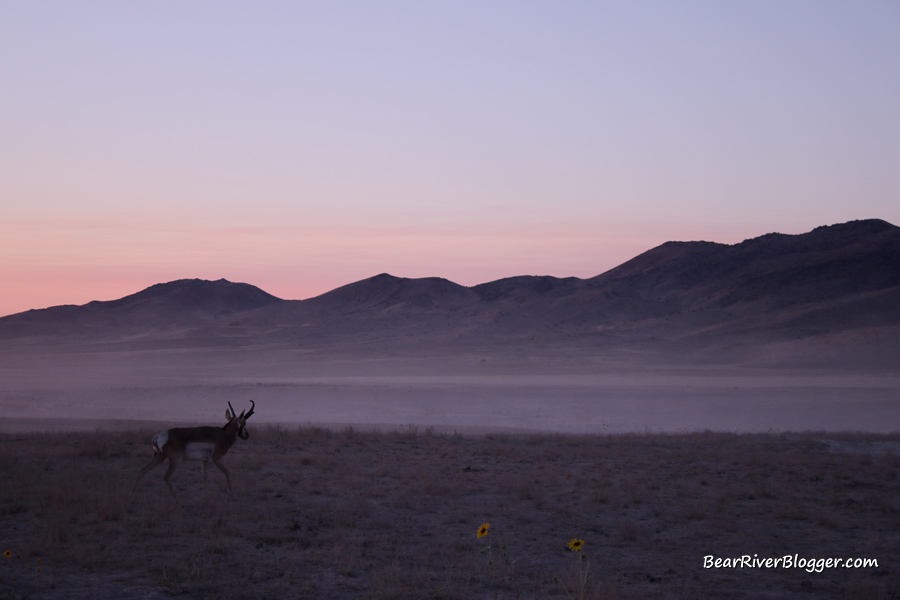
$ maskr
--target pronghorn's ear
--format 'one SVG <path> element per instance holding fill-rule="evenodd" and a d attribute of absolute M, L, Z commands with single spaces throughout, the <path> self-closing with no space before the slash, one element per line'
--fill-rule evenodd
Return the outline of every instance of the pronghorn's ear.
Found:
<path fill-rule="evenodd" d="M 230 421 L 233 419 L 233 415 L 231 413 L 229 409 L 226 409 L 226 418 L 229 422 Z"/>

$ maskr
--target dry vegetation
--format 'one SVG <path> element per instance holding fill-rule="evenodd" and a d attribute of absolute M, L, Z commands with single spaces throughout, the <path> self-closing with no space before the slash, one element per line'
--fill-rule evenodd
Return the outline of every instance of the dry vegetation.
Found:
<path fill-rule="evenodd" d="M 180 496 L 173 501 L 162 480 L 164 466 L 147 475 L 131 498 L 127 494 L 138 470 L 149 460 L 151 432 L 26 434 L 0 436 L 0 544 L 13 555 L 0 558 L 0 598 L 374 598 L 775 598 L 802 597 L 859 599 L 900 597 L 900 486 L 897 436 L 755 435 L 481 436 L 441 435 L 426 431 L 367 432 L 256 427 L 226 458 L 236 492 L 228 498 L 221 474 L 212 468 L 204 484 L 197 463 L 183 464 L 172 478 Z M 879 568 L 812 572 L 800 569 L 703 569 L 704 555 L 718 556 L 870 557 L 878 559 Z M 585 541 L 583 553 L 568 552 L 566 544 L 574 537 Z M 476 540 L 476 530 L 488 521 L 489 535 Z"/>

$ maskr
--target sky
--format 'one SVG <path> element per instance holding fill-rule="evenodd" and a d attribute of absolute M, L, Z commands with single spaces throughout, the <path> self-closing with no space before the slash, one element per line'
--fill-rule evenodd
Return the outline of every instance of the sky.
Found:
<path fill-rule="evenodd" d="M 403 277 L 443 277 L 467 286 L 516 275 L 595 276 L 667 240 L 734 242 L 775 231 L 796 234 L 827 224 L 872 217 L 900 224 L 900 6 L 895 0 L 850 2 L 821 0 L 583 2 L 579 1 L 327 2 L 115 2 L 69 0 L 0 3 L 0 313 L 118 298 L 157 283 L 190 277 L 248 282 L 282 298 L 303 299 L 384 272 Z"/>

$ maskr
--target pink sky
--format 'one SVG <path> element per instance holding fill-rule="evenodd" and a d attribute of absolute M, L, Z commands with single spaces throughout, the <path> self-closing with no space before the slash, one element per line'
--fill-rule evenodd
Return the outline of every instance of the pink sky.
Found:
<path fill-rule="evenodd" d="M 821 225 L 872 217 L 900 223 L 900 118 L 899 6 L 891 2 L 831 3 L 790 2 L 590 4 L 454 3 L 440 7 L 395 2 L 308 5 L 295 3 L 143 5 L 100 2 L 5 6 L 0 15 L 0 53 L 17 58 L 0 63 L 0 250 L 0 316 L 33 308 L 118 298 L 162 281 L 194 277 L 248 282 L 282 298 L 303 299 L 382 272 L 409 277 L 440 276 L 468 285 L 521 274 L 591 277 L 667 240 L 706 240 L 731 243 L 770 232 L 800 233 Z"/>

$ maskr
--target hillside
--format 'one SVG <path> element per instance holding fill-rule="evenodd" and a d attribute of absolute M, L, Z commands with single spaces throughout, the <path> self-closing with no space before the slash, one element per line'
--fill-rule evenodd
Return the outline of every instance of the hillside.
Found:
<path fill-rule="evenodd" d="M 128 333 L 141 333 L 168 327 L 197 327 L 242 312 L 281 302 L 278 298 L 248 284 L 230 282 L 223 279 L 216 281 L 193 279 L 157 284 L 131 295 L 113 301 L 93 301 L 82 306 L 66 305 L 28 311 L 0 318 L 0 338 L 41 335 L 64 336 L 88 333 L 99 335 Z"/>
<path fill-rule="evenodd" d="M 590 279 L 520 276 L 467 287 L 439 278 L 407 279 L 384 274 L 344 286 L 309 300 L 281 300 L 251 285 L 220 281 L 184 280 L 156 285 L 118 300 L 36 310 L 0 318 L 0 340 L 52 339 L 57 343 L 126 341 L 151 348 L 208 345 L 280 345 L 313 351 L 352 350 L 360 353 L 390 351 L 415 353 L 424 344 L 430 352 L 476 348 L 513 347 L 542 351 L 626 348 L 664 352 L 778 343 L 798 343 L 841 335 L 855 347 L 874 341 L 879 351 L 897 352 L 894 333 L 900 324 L 900 228 L 881 220 L 867 220 L 822 227 L 801 235 L 769 234 L 732 245 L 709 242 L 666 242 L 609 271 Z"/>

